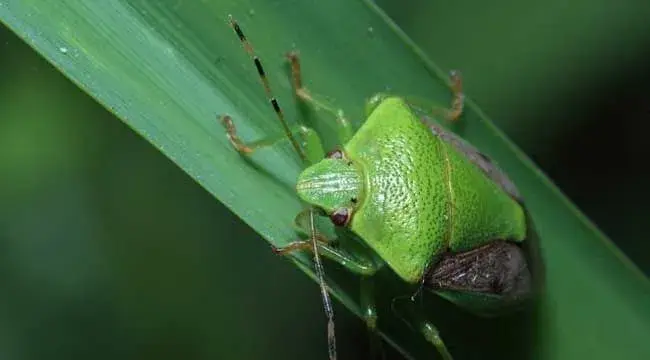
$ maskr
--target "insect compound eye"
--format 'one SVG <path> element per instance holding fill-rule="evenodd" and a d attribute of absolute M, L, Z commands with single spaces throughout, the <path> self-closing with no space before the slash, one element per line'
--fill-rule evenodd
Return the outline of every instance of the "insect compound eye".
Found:
<path fill-rule="evenodd" d="M 338 149 L 336 149 L 327 153 L 326 157 L 328 158 L 335 159 L 343 159 L 344 157 L 344 155 L 342 151 Z"/>
<path fill-rule="evenodd" d="M 347 208 L 340 208 L 335 211 L 330 215 L 330 219 L 334 225 L 339 226 L 345 226 L 349 223 L 350 217 L 351 214 L 349 209 Z"/>

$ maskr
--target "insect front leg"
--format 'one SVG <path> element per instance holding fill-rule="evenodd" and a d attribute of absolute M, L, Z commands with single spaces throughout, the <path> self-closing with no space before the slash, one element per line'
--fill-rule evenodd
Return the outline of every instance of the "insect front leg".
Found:
<path fill-rule="evenodd" d="M 345 248 L 336 246 L 334 241 L 327 238 L 321 234 L 316 233 L 310 236 L 315 236 L 319 253 L 326 258 L 338 263 L 343 266 L 348 270 L 361 276 L 360 297 L 360 303 L 362 310 L 364 322 L 367 324 L 370 346 L 372 354 L 371 358 L 376 359 L 378 353 L 384 355 L 381 340 L 377 331 L 377 313 L 374 294 L 374 285 L 372 277 L 379 269 L 382 266 L 376 262 L 373 257 L 358 251 L 352 251 Z M 289 243 L 282 247 L 273 247 L 273 251 L 277 254 L 284 255 L 288 255 L 298 251 L 306 251 L 313 252 L 313 242 L 306 240 L 300 240 Z M 299 213 L 294 220 L 294 226 L 299 233 L 305 234 L 307 230 L 305 222 L 309 213 L 309 208 Z"/>
<path fill-rule="evenodd" d="M 319 235 L 317 238 L 318 243 L 317 244 L 320 255 L 325 257 L 340 264 L 350 271 L 360 275 L 369 276 L 377 271 L 377 267 L 372 262 L 368 262 L 359 259 L 355 256 L 343 250 L 335 248 L 331 245 L 329 240 Z M 289 255 L 297 251 L 306 251 L 313 252 L 313 247 L 311 241 L 303 240 L 298 240 L 288 243 L 287 245 L 280 247 L 273 246 L 274 253 L 281 255 Z"/>
<path fill-rule="evenodd" d="M 356 256 L 344 250 L 336 248 L 332 245 L 330 240 L 319 234 L 316 238 L 319 254 L 329 259 L 340 264 L 350 271 L 357 274 L 365 276 L 369 276 L 377 272 L 378 268 L 372 261 L 364 259 L 360 259 Z M 311 241 L 305 240 L 298 240 L 288 243 L 287 245 L 280 247 L 273 246 L 273 252 L 280 255 L 290 255 L 297 251 L 306 251 L 313 252 L 313 247 Z"/>
<path fill-rule="evenodd" d="M 297 126 L 290 128 L 291 138 L 286 136 L 286 134 L 270 137 L 263 138 L 252 142 L 247 142 L 241 139 L 237 133 L 237 130 L 233 120 L 229 115 L 221 115 L 219 118 L 220 123 L 224 126 L 229 140 L 233 147 L 240 153 L 244 155 L 250 155 L 259 149 L 271 147 L 275 146 L 281 142 L 286 141 L 290 141 L 290 139 L 300 139 L 300 144 L 307 162 L 314 163 L 319 161 L 325 156 L 322 144 L 319 136 L 313 129 L 303 126 Z"/>
<path fill-rule="evenodd" d="M 228 20 L 230 25 L 237 35 L 243 47 L 251 58 L 256 69 L 269 102 L 284 131 L 286 137 L 294 148 L 303 161 L 313 163 L 321 159 L 324 155 L 320 141 L 317 134 L 312 130 L 302 126 L 297 129 L 303 136 L 303 142 L 302 147 L 296 136 L 297 132 L 295 128 L 291 128 L 285 118 L 282 110 L 277 100 L 274 96 L 260 58 L 256 55 L 252 45 L 248 40 L 238 23 L 230 14 Z M 243 154 L 250 154 L 259 148 L 271 145 L 283 139 L 265 139 L 259 142 L 248 144 L 244 142 L 237 136 L 236 129 L 231 117 L 227 115 L 220 115 L 220 121 L 225 127 L 230 141 L 237 151 Z M 314 139 L 317 139 L 315 146 Z"/>
<path fill-rule="evenodd" d="M 332 106 L 321 100 L 317 100 L 303 85 L 301 67 L 298 53 L 295 50 L 287 54 L 287 58 L 290 62 L 292 77 L 292 81 L 295 94 L 299 99 L 311 104 L 318 109 L 323 110 L 330 113 L 336 117 L 338 128 L 338 140 L 341 145 L 346 144 L 355 132 L 351 125 L 345 117 L 343 111 Z"/>
<path fill-rule="evenodd" d="M 318 249 L 320 254 L 325 257 L 344 266 L 348 271 L 364 276 L 370 276 L 376 273 L 380 267 L 372 258 L 361 253 L 347 250 L 343 247 L 334 246 L 334 241 L 327 238 L 319 233 L 312 235 L 316 237 Z M 273 247 L 273 251 L 277 254 L 282 255 L 289 255 L 297 251 L 313 251 L 312 241 L 306 240 L 298 240 L 289 243 L 282 247 Z M 305 209 L 298 214 L 294 221 L 294 226 L 299 234 L 308 234 L 311 236 L 307 221 L 309 214 L 309 209 Z"/>

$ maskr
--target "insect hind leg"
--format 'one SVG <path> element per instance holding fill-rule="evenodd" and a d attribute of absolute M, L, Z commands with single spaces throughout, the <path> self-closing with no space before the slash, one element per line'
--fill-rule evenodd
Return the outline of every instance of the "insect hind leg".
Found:
<path fill-rule="evenodd" d="M 463 92 L 462 83 L 462 78 L 460 72 L 456 70 L 452 70 L 449 75 L 451 83 L 450 87 L 452 92 L 452 99 L 450 108 L 447 111 L 446 118 L 450 121 L 456 121 L 462 115 L 464 108 L 464 103 L 465 97 Z"/>
<path fill-rule="evenodd" d="M 402 296 L 392 299 L 391 308 L 397 314 L 399 318 L 405 322 L 410 328 L 421 333 L 427 341 L 432 344 L 440 355 L 443 360 L 453 360 L 453 358 L 446 346 L 435 324 L 427 319 L 420 313 L 416 307 L 415 301 L 412 296 Z M 395 306 L 396 300 L 404 300 L 405 305 L 403 309 L 398 310 Z"/>

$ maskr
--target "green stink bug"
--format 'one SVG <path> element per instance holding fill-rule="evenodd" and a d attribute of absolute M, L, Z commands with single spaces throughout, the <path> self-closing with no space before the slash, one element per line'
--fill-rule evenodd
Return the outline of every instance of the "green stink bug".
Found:
<path fill-rule="evenodd" d="M 355 132 L 340 111 L 315 99 L 303 85 L 299 58 L 295 51 L 288 54 L 295 94 L 298 99 L 335 114 L 339 128 L 339 147 L 325 154 L 318 133 L 304 126 L 293 129 L 288 125 L 277 101 L 273 96 L 261 62 L 237 22 L 231 16 L 228 21 L 253 61 L 270 102 L 290 142 L 306 165 L 296 182 L 296 194 L 307 206 L 294 218 L 297 231 L 310 239 L 296 241 L 273 251 L 284 255 L 299 251 L 312 251 L 328 321 L 328 339 L 330 360 L 336 358 L 333 311 L 324 280 L 320 254 L 362 277 L 362 304 L 367 325 L 372 330 L 376 329 L 377 315 L 367 280 L 386 264 L 403 282 L 426 289 L 475 314 L 492 316 L 526 303 L 534 293 L 534 277 L 530 268 L 531 260 L 524 250 L 531 232 L 530 220 L 516 186 L 490 158 L 428 116 L 421 116 L 416 108 L 402 97 L 379 94 L 372 96 L 366 105 L 366 120 Z M 315 216 L 328 217 L 334 225 L 347 229 L 363 244 L 364 248 L 344 246 L 318 232 L 315 225 Z M 233 147 L 244 156 L 277 141 L 244 142 L 237 134 L 233 118 L 221 114 L 220 120 Z M 453 99 L 449 109 L 435 109 L 445 121 L 454 122 L 462 115 L 464 98 L 460 74 L 451 72 Z M 418 329 L 446 360 L 452 358 L 433 323 L 413 312 L 411 316 Z"/>

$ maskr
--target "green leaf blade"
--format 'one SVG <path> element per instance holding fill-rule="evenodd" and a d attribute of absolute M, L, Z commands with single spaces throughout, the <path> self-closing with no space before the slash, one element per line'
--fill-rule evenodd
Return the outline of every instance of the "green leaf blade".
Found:
<path fill-rule="evenodd" d="M 283 53 L 296 47 L 301 52 L 307 86 L 315 92 L 329 96 L 357 125 L 363 117 L 363 100 L 379 90 L 430 98 L 440 102 L 448 102 L 449 94 L 435 66 L 421 56 L 395 27 L 386 23 L 384 16 L 362 1 L 296 2 L 270 3 L 259 0 L 245 2 L 221 1 L 217 3 L 128 1 L 96 2 L 60 1 L 56 3 L 11 0 L 0 4 L 0 19 L 80 87 L 104 105 L 178 165 L 272 244 L 280 246 L 295 237 L 290 224 L 300 205 L 291 187 L 301 165 L 289 146 L 255 156 L 255 166 L 234 152 L 216 118 L 220 114 L 232 115 L 243 138 L 255 140 L 268 133 L 281 133 L 249 59 L 225 21 L 231 12 L 240 22 L 264 63 L 273 88 L 288 118 L 293 122 L 300 118 L 283 61 Z M 650 297 L 648 279 L 569 203 L 557 189 L 489 121 L 474 104 L 469 105 L 461 135 L 494 157 L 519 185 L 540 234 L 548 281 L 541 311 L 540 338 L 530 351 L 544 358 L 612 358 L 625 354 L 629 359 L 650 355 L 650 345 L 643 340 L 650 329 L 650 311 L 646 305 Z M 359 315 L 356 294 L 347 288 L 334 286 L 334 293 L 347 306 Z M 400 340 L 395 342 L 409 353 L 420 353 L 416 345 Z M 328 146 L 333 143 L 332 125 L 326 123 L 323 128 Z M 391 339 L 402 339 L 389 329 L 385 335 Z M 265 169 L 271 169 L 273 177 Z"/>

